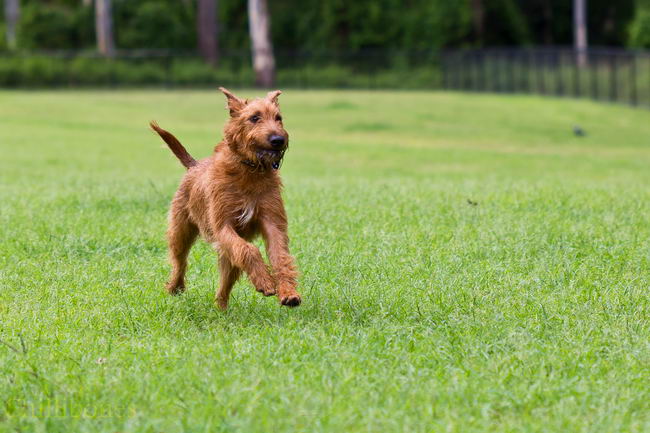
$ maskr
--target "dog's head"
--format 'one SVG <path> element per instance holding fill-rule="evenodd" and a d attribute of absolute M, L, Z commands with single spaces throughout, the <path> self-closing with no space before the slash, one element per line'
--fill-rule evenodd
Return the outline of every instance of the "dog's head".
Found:
<path fill-rule="evenodd" d="M 225 95 L 227 99 L 227 104 L 230 114 L 230 118 L 224 130 L 226 140 L 232 151 L 242 158 L 243 163 L 257 167 L 278 169 L 288 145 L 288 133 L 284 129 L 278 101 L 281 91 L 277 90 L 268 93 L 266 97 L 252 100 L 240 99 L 222 86 L 220 89 Z"/>

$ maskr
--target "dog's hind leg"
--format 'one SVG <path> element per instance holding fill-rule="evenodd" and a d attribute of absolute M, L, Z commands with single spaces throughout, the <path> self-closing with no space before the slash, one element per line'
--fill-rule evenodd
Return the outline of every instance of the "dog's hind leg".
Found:
<path fill-rule="evenodd" d="M 240 269 L 234 266 L 228 258 L 221 253 L 219 258 L 220 280 L 220 284 L 215 297 L 215 301 L 220 309 L 225 310 L 227 307 L 230 294 L 233 287 L 241 273 Z"/>
<path fill-rule="evenodd" d="M 166 286 L 167 291 L 173 295 L 179 294 L 183 292 L 185 288 L 184 278 L 187 265 L 187 257 L 191 247 L 198 234 L 198 230 L 196 226 L 190 222 L 184 212 L 172 209 L 169 220 L 169 226 L 167 234 L 170 261 L 172 266 L 172 270 L 170 278 Z"/>

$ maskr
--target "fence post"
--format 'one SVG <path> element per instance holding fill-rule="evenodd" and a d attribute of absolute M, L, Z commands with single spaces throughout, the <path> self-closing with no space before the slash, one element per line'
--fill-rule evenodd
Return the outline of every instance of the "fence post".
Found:
<path fill-rule="evenodd" d="M 449 75 L 450 90 L 455 90 L 457 81 L 456 60 L 456 54 L 454 53 L 450 53 L 448 59 L 449 69 L 450 77 Z"/>
<path fill-rule="evenodd" d="M 510 59 L 509 52 L 505 49 L 502 53 L 503 72 L 502 75 L 503 84 L 502 88 L 504 93 L 511 93 L 512 77 L 510 67 L 511 67 L 510 63 Z"/>
<path fill-rule="evenodd" d="M 631 53 L 630 66 L 630 101 L 631 105 L 636 106 L 638 101 L 637 94 L 637 80 L 636 53 Z"/>
<path fill-rule="evenodd" d="M 481 51 L 480 58 L 480 89 L 483 93 L 487 91 L 487 70 L 486 55 L 485 51 Z"/>
<path fill-rule="evenodd" d="M 500 83 L 499 76 L 499 64 L 498 51 L 493 51 L 490 56 L 491 70 L 491 79 L 490 90 L 494 92 L 499 92 Z"/>
<path fill-rule="evenodd" d="M 457 83 L 457 90 L 465 90 L 465 70 L 466 72 L 465 65 L 465 52 L 461 51 L 457 53 L 456 59 L 457 57 L 456 65 L 457 71 L 456 69 Z"/>
<path fill-rule="evenodd" d="M 579 59 L 575 51 L 572 51 L 570 55 L 571 56 L 570 60 L 572 68 L 573 76 L 574 97 L 578 98 L 581 96 L 580 75 L 580 68 L 578 67 L 578 63 Z"/>
<path fill-rule="evenodd" d="M 499 73 L 498 52 L 495 51 L 491 57 L 491 61 L 492 65 L 491 70 L 492 74 L 491 75 L 491 86 L 490 90 L 495 92 L 499 92 L 499 79 L 498 77 Z"/>
<path fill-rule="evenodd" d="M 473 52 L 474 64 L 474 70 L 473 68 L 474 76 L 474 90 L 478 92 L 480 89 L 481 70 L 480 55 L 480 51 L 478 50 L 474 50 Z"/>
<path fill-rule="evenodd" d="M 591 80 L 590 78 L 591 83 L 592 99 L 597 100 L 599 99 L 599 91 L 598 74 L 600 67 L 600 63 L 597 58 L 593 60 L 590 58 L 589 63 L 591 66 Z"/>
<path fill-rule="evenodd" d="M 506 74 L 507 67 L 505 63 L 505 58 L 504 54 L 502 50 L 498 50 L 496 53 L 496 60 L 497 58 L 495 73 L 497 85 L 497 91 L 502 94 L 505 90 L 505 85 L 504 81 L 507 79 Z"/>
<path fill-rule="evenodd" d="M 560 96 L 564 96 L 564 84 L 562 64 L 562 52 L 558 50 L 555 54 L 554 58 L 555 74 L 557 78 L 556 83 L 557 81 L 556 90 L 556 94 Z"/>
<path fill-rule="evenodd" d="M 524 62 L 526 65 L 526 91 L 529 93 L 533 93 L 533 79 L 531 76 L 533 69 L 533 52 L 529 49 L 524 55 Z"/>
<path fill-rule="evenodd" d="M 617 60 L 615 54 L 610 53 L 609 57 L 610 63 L 610 101 L 616 101 L 618 98 L 617 90 L 618 82 Z"/>
<path fill-rule="evenodd" d="M 172 58 L 171 54 L 166 54 L 164 60 L 166 72 L 166 79 L 168 89 L 173 87 L 172 66 L 173 61 Z"/>
<path fill-rule="evenodd" d="M 538 76 L 539 92 L 540 94 L 545 95 L 546 91 L 544 71 L 544 59 L 542 51 L 537 51 L 536 55 L 536 59 L 537 67 L 536 66 Z"/>
<path fill-rule="evenodd" d="M 512 54 L 510 50 L 506 50 L 504 53 L 505 66 L 506 70 L 505 78 L 506 82 L 506 93 L 513 93 L 515 88 L 514 77 Z"/>
<path fill-rule="evenodd" d="M 470 74 L 471 88 L 474 93 L 478 90 L 478 59 L 476 50 L 471 50 L 471 69 Z"/>
<path fill-rule="evenodd" d="M 511 56 L 511 65 L 513 73 L 513 92 L 518 93 L 523 91 L 522 86 L 522 78 L 520 61 L 520 57 L 521 51 L 517 50 L 512 50 L 510 54 Z"/>
<path fill-rule="evenodd" d="M 459 81 L 458 54 L 457 52 L 453 52 L 450 57 L 451 58 L 450 62 L 452 66 L 450 70 L 451 74 L 451 86 L 452 90 L 458 90 Z"/>
<path fill-rule="evenodd" d="M 441 51 L 439 54 L 439 61 L 441 77 L 441 88 L 446 91 L 447 83 L 447 73 L 444 53 Z"/>

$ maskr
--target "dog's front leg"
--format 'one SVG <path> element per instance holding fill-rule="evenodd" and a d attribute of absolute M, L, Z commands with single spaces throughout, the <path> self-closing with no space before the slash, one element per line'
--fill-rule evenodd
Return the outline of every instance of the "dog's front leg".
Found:
<path fill-rule="evenodd" d="M 267 250 L 268 257 L 272 267 L 277 286 L 278 297 L 281 304 L 292 307 L 300 305 L 301 301 L 301 297 L 296 290 L 298 273 L 293 258 L 289 253 L 286 217 L 283 212 L 278 214 L 268 214 L 261 217 L 261 227 Z"/>
<path fill-rule="evenodd" d="M 240 237 L 232 226 L 226 225 L 217 232 L 217 241 L 222 252 L 234 266 L 245 271 L 258 292 L 262 293 L 266 296 L 270 296 L 276 294 L 274 281 L 268 270 L 266 265 L 258 248 L 249 242 Z"/>

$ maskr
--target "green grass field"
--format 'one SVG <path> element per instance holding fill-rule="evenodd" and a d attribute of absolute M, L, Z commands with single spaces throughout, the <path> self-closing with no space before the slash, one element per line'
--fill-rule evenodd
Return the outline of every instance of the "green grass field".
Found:
<path fill-rule="evenodd" d="M 172 298 L 162 291 L 168 270 L 164 237 L 167 206 L 184 169 L 146 126 L 151 118 L 175 133 L 196 157 L 207 156 L 219 138 L 226 114 L 223 96 L 216 91 L 0 92 L 0 432 L 524 432 L 650 432 L 650 112 L 618 106 L 530 97 L 396 92 L 287 92 L 280 98 L 292 143 L 282 170 L 292 246 L 300 268 L 303 305 L 296 309 L 280 308 L 276 298 L 262 298 L 245 278 L 236 285 L 228 312 L 220 312 L 211 304 L 217 280 L 216 254 L 202 241 L 191 251 L 187 294 Z M 587 131 L 585 138 L 572 135 L 576 123 Z"/>

